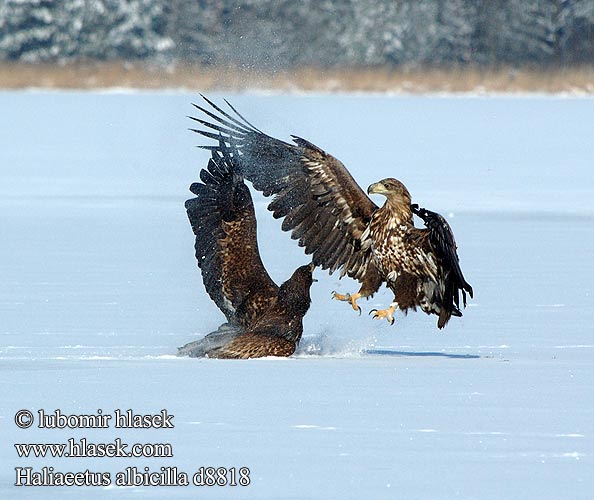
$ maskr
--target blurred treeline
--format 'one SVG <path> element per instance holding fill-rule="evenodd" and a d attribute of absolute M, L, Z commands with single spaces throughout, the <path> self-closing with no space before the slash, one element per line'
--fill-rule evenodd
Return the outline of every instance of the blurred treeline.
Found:
<path fill-rule="evenodd" d="M 271 70 L 305 67 L 330 68 L 359 67 L 438 67 L 471 65 L 482 67 L 517 66 L 550 67 L 592 63 L 594 59 L 594 0 L 251 0 L 0 0 L 0 60 L 33 63 L 61 63 L 99 61 L 146 61 L 160 64 L 195 63 L 206 65 Z"/>

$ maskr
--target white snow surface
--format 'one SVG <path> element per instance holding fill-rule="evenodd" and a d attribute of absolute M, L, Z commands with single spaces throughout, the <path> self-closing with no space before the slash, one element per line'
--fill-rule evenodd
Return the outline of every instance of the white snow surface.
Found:
<path fill-rule="evenodd" d="M 592 499 L 594 490 L 594 106 L 593 98 L 317 95 L 211 95 L 218 103 L 226 96 L 255 126 L 286 141 L 291 133 L 307 138 L 342 160 L 362 187 L 390 175 L 406 183 L 415 201 L 448 217 L 457 238 L 462 268 L 476 295 L 461 318 L 453 318 L 444 331 L 437 331 L 435 318 L 417 312 L 398 316 L 394 326 L 370 319 L 369 310 L 388 305 L 392 297 L 384 290 L 362 305 L 360 318 L 347 304 L 331 301 L 331 290 L 356 291 L 358 283 L 318 270 L 304 335 L 296 357 L 239 361 L 175 358 L 176 348 L 215 329 L 225 319 L 205 293 L 193 253 L 193 237 L 182 205 L 209 154 L 193 147 L 206 141 L 187 130 L 197 95 L 189 93 L 84 93 L 0 92 L 2 132 L 0 136 L 0 344 L 1 396 L 0 498 L 454 499 Z M 15 487 L 15 467 L 46 467 L 61 471 L 121 471 L 128 466 L 149 467 L 152 472 L 169 465 L 191 474 L 201 466 L 250 467 L 251 484 L 246 487 Z M 13 416 L 20 409 L 50 413 L 59 408 L 65 414 L 113 413 L 115 409 L 174 414 L 175 429 L 18 429 Z M 97 443 L 114 441 L 172 443 L 172 458 L 18 458 L 14 443 L 61 443 L 71 437 Z M 271 276 L 279 283 L 309 259 L 265 209 L 267 201 L 255 194 L 261 253 Z"/>

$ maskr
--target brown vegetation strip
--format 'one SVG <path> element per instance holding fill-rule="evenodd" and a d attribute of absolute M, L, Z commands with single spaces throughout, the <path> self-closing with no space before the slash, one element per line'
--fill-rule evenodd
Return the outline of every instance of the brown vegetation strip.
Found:
<path fill-rule="evenodd" d="M 475 68 L 394 70 L 361 68 L 325 70 L 306 68 L 291 71 L 263 72 L 233 68 L 218 68 L 190 65 L 165 67 L 125 63 L 110 63 L 79 65 L 33 65 L 0 63 L 0 89 L 41 88 L 58 89 L 134 88 L 143 89 L 182 88 L 195 91 L 239 91 L 251 89 L 268 89 L 287 92 L 310 91 L 339 91 L 427 93 L 446 92 L 516 92 L 571 93 L 594 94 L 594 66 L 550 70 L 518 69 L 507 68 L 490 70 L 482 70 Z"/>

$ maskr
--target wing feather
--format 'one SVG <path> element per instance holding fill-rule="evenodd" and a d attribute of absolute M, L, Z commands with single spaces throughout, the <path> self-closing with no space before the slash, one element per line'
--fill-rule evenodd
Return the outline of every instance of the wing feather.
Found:
<path fill-rule="evenodd" d="M 201 183 L 192 183 L 191 190 L 197 197 L 186 201 L 187 213 L 196 238 L 195 249 L 198 265 L 202 272 L 204 284 L 208 294 L 225 315 L 230 323 L 246 325 L 261 305 L 276 298 L 278 287 L 272 280 L 263 265 L 259 254 L 256 236 L 256 222 L 251 195 L 241 176 L 237 173 L 233 163 L 233 158 L 222 140 L 218 150 L 214 151 L 206 169 L 202 169 L 200 173 Z"/>
<path fill-rule="evenodd" d="M 457 252 L 457 247 L 453 233 L 450 226 L 443 216 L 439 214 L 413 204 L 410 209 L 424 221 L 426 228 L 428 241 L 432 249 L 438 260 L 439 266 L 445 279 L 445 285 L 444 302 L 451 312 L 460 307 L 460 293 L 461 291 L 463 304 L 465 308 L 467 302 L 466 293 L 473 297 L 473 290 L 470 284 L 464 278 L 459 262 L 459 258 Z"/>
<path fill-rule="evenodd" d="M 206 129 L 191 129 L 207 138 L 219 140 L 222 133 L 223 139 L 218 146 L 203 146 L 212 151 L 218 151 L 223 141 L 238 149 L 241 173 L 265 196 L 275 196 L 268 207 L 276 218 L 284 218 L 281 229 L 291 232 L 291 237 L 298 240 L 308 254 L 312 254 L 314 263 L 331 272 L 342 268 L 341 274 L 361 279 L 371 257 L 370 246 L 361 240 L 370 234 L 365 231 L 377 207 L 359 186 L 341 162 L 307 140 L 293 135 L 293 144 L 276 139 L 265 134 L 251 124 L 227 102 L 231 111 L 227 112 L 208 99 L 202 96 L 211 109 L 194 104 L 196 108 L 213 121 L 191 117 Z"/>

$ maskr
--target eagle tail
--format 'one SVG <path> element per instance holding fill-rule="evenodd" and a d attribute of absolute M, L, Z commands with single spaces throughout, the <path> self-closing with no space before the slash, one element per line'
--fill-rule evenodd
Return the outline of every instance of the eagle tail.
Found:
<path fill-rule="evenodd" d="M 238 326 L 227 323 L 224 323 L 215 331 L 196 341 L 191 342 L 179 348 L 177 355 L 179 356 L 200 357 L 204 357 L 211 353 L 215 352 L 233 340 L 244 331 Z"/>

